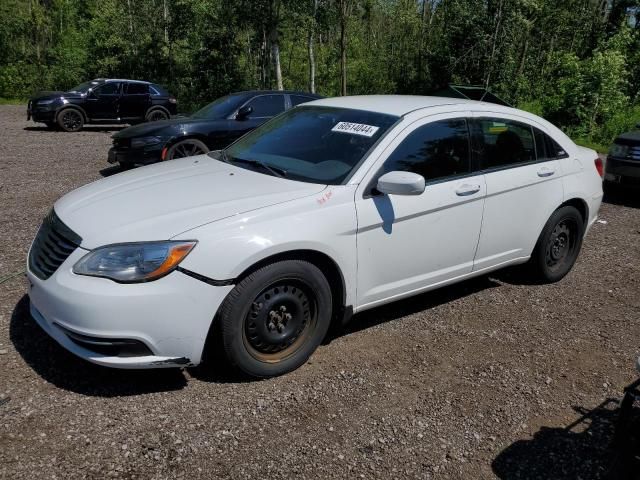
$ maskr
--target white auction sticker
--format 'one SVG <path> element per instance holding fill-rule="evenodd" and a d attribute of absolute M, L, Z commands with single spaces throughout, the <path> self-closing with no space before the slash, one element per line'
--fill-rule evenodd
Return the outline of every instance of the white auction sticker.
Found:
<path fill-rule="evenodd" d="M 356 123 L 344 122 L 340 122 L 332 128 L 332 131 L 353 134 L 367 137 L 371 137 L 378 131 L 379 127 Z"/>

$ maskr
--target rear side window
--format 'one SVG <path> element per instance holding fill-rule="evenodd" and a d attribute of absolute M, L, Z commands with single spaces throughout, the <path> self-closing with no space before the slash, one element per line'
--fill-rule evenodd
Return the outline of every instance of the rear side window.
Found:
<path fill-rule="evenodd" d="M 94 89 L 94 92 L 98 95 L 110 95 L 119 94 L 120 90 L 120 82 L 111 82 L 102 85 Z"/>
<path fill-rule="evenodd" d="M 550 159 L 555 159 L 566 158 L 570 155 L 556 142 L 549 136 L 545 135 L 546 139 L 547 153 Z"/>
<path fill-rule="evenodd" d="M 167 96 L 169 95 L 167 91 L 162 86 L 155 84 L 151 84 L 153 85 L 149 85 L 149 90 L 151 95 L 156 96 Z"/>
<path fill-rule="evenodd" d="M 149 87 L 147 84 L 137 83 L 128 83 L 127 86 L 126 90 L 126 94 L 130 95 L 143 94 L 148 94 L 149 92 Z"/>
<path fill-rule="evenodd" d="M 285 110 L 284 99 L 284 95 L 261 95 L 251 100 L 247 105 L 252 107 L 254 109 L 248 118 L 259 118 L 272 117 L 279 114 Z"/>
<path fill-rule="evenodd" d="M 384 163 L 384 172 L 397 171 L 408 171 L 422 175 L 428 181 L 470 173 L 469 138 L 466 119 L 452 119 L 430 123 L 419 127 L 408 135 Z"/>
<path fill-rule="evenodd" d="M 510 120 L 494 118 L 482 118 L 477 120 L 480 144 L 478 150 L 481 168 L 488 169 L 506 167 L 536 160 L 532 127 L 526 124 Z"/>
<path fill-rule="evenodd" d="M 292 107 L 296 106 L 300 104 L 316 100 L 315 98 L 305 96 L 297 95 L 290 95 L 290 96 Z"/>

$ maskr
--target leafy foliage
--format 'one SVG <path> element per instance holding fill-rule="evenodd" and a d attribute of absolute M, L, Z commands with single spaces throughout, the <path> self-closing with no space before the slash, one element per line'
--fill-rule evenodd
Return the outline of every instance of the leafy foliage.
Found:
<path fill-rule="evenodd" d="M 342 0 L 0 0 L 0 83 L 0 97 L 24 98 L 39 90 L 63 90 L 92 77 L 142 78 L 163 84 L 178 96 L 182 110 L 187 111 L 233 90 L 277 87 L 276 64 L 280 66 L 283 88 L 308 90 L 312 71 L 318 93 L 337 96 L 342 90 L 342 64 L 345 68 L 347 92 L 354 94 L 377 93 L 425 94 L 455 83 L 483 85 L 515 105 L 542 115 L 587 141 L 608 143 L 614 135 L 637 122 L 640 87 L 640 0 Z"/>

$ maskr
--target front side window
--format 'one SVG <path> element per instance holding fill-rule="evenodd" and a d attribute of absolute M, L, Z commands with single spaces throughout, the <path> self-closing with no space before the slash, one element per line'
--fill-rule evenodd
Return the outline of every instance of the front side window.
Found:
<path fill-rule="evenodd" d="M 314 183 L 339 185 L 354 171 L 370 149 L 387 131 L 399 119 L 395 116 L 366 111 L 327 107 L 302 106 L 298 108 L 289 110 L 242 137 L 225 151 L 221 158 L 235 165 L 268 174 L 278 174 L 286 178 Z M 213 152 L 212 156 L 217 159 L 217 153 Z"/>
<path fill-rule="evenodd" d="M 249 118 L 259 118 L 272 117 L 277 115 L 285 110 L 284 95 L 259 95 L 246 104 L 254 109 L 249 116 Z"/>
<path fill-rule="evenodd" d="M 120 88 L 120 82 L 111 82 L 102 85 L 94 89 L 94 93 L 97 95 L 110 95 L 119 94 Z"/>
<path fill-rule="evenodd" d="M 532 127 L 526 124 L 511 120 L 494 118 L 482 118 L 477 120 L 480 144 L 478 150 L 481 165 L 483 169 L 500 168 L 535 161 L 536 157 Z"/>
<path fill-rule="evenodd" d="M 413 172 L 421 175 L 428 181 L 466 174 L 471 172 L 469 150 L 469 137 L 466 119 L 451 119 L 429 123 L 417 128 L 406 137 L 385 162 L 384 167 L 384 173 L 397 170 Z"/>

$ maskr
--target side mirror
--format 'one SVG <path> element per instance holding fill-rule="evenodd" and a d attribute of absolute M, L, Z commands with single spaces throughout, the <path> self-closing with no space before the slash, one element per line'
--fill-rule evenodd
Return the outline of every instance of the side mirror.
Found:
<path fill-rule="evenodd" d="M 398 171 L 392 171 L 381 176 L 378 180 L 376 188 L 378 191 L 384 194 L 407 195 L 419 195 L 423 193 L 425 189 L 425 178 L 418 174 L 412 172 Z"/>
<path fill-rule="evenodd" d="M 247 118 L 253 111 L 253 107 L 245 105 L 239 109 L 236 115 L 236 120 L 243 120 Z"/>
<path fill-rule="evenodd" d="M 97 96 L 93 89 L 89 89 L 87 92 L 87 97 L 90 98 L 97 98 Z"/>

